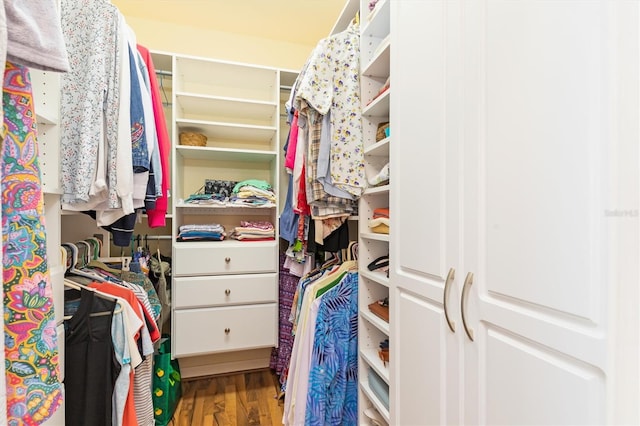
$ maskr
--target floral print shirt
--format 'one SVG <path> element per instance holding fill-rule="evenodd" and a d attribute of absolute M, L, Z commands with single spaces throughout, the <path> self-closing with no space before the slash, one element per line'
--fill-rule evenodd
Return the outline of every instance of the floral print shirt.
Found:
<path fill-rule="evenodd" d="M 365 175 L 361 115 L 360 91 L 359 32 L 357 25 L 352 25 L 344 31 L 320 41 L 307 63 L 297 85 L 296 98 L 294 102 L 296 109 L 300 109 L 302 99 L 321 114 L 331 111 L 331 124 L 332 128 L 330 156 L 330 174 L 334 185 L 356 197 L 360 196 L 367 185 Z"/>
<path fill-rule="evenodd" d="M 118 37 L 121 22 L 118 9 L 107 0 L 62 0 L 61 5 L 61 22 L 71 68 L 70 72 L 61 76 L 61 181 L 63 192 L 63 203 L 86 203 L 97 190 L 108 190 L 108 203 L 110 208 L 120 208 L 120 201 L 116 192 L 116 177 L 119 109 L 120 105 L 119 86 L 122 77 L 120 71 L 121 52 Z M 97 174 L 98 152 L 105 143 L 108 181 L 100 183 L 102 187 L 93 187 Z"/>

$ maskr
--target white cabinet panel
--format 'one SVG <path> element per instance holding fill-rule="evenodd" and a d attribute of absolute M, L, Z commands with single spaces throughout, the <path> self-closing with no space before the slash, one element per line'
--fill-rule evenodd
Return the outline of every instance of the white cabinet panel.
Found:
<path fill-rule="evenodd" d="M 174 272 L 176 276 L 193 275 L 251 273 L 277 272 L 277 247 L 275 242 L 262 243 L 258 242 L 194 242 L 192 243 L 178 243 L 174 245 Z"/>
<path fill-rule="evenodd" d="M 460 361 L 463 331 L 459 319 L 459 280 L 465 277 L 459 269 L 460 246 L 459 229 L 459 204 L 458 123 L 455 113 L 459 95 L 456 89 L 459 59 L 446 48 L 456 48 L 459 38 L 451 36 L 458 21 L 453 2 L 411 0 L 391 2 L 391 86 L 393 90 L 391 101 L 391 181 L 391 264 L 390 284 L 396 299 L 391 306 L 393 329 L 390 337 L 392 373 L 391 424 L 457 424 L 462 422 L 463 409 L 459 395 L 463 374 Z M 452 279 L 445 285 L 450 270 Z M 415 45 L 421 46 L 417 55 Z M 450 327 L 445 313 L 452 322 Z"/>
<path fill-rule="evenodd" d="M 277 322 L 278 312 L 276 304 L 264 304 L 233 307 L 210 308 L 183 310 L 174 310 L 174 321 L 173 346 L 174 356 L 198 355 L 203 354 L 274 346 L 277 342 Z"/>
<path fill-rule="evenodd" d="M 606 250 L 609 228 L 603 217 L 609 192 L 609 153 L 617 144 L 609 131 L 617 126 L 615 89 L 611 82 L 617 67 L 612 59 L 618 52 L 614 1 L 550 2 L 532 0 L 515 2 L 496 1 L 463 2 L 464 73 L 462 90 L 465 95 L 462 126 L 464 183 L 462 189 L 465 271 L 475 274 L 466 294 L 467 322 L 474 331 L 475 341 L 464 340 L 466 423 L 607 424 L 605 391 L 610 385 L 607 320 L 611 305 L 607 271 L 609 259 Z"/>
<path fill-rule="evenodd" d="M 480 423 L 495 425 L 502 424 L 507 425 L 526 424 L 539 425 L 562 424 L 593 424 L 595 419 L 604 419 L 605 376 L 603 372 L 577 359 L 565 356 L 552 349 L 504 332 L 503 330 L 487 329 L 482 338 L 485 356 L 481 358 L 481 363 L 478 367 L 483 373 L 483 387 L 486 391 L 481 405 L 485 413 Z"/>
<path fill-rule="evenodd" d="M 173 305 L 177 309 L 209 306 L 242 304 L 247 303 L 255 303 L 276 302 L 278 298 L 278 283 L 277 274 L 255 274 L 251 275 L 223 276 L 177 277 L 174 281 L 172 296 Z"/>
<path fill-rule="evenodd" d="M 605 68 L 608 53 L 601 48 L 607 44 L 606 19 L 601 2 L 581 3 L 579 7 L 570 2 L 550 4 L 538 1 L 503 2 L 491 1 L 486 3 L 481 63 L 475 72 L 484 72 L 486 82 L 480 117 L 482 133 L 468 135 L 481 144 L 482 176 L 478 176 L 482 202 L 477 213 L 485 212 L 487 264 L 502 266 L 487 270 L 487 291 L 512 299 L 524 300 L 599 323 L 598 300 L 603 300 L 599 285 L 599 259 L 603 240 L 595 226 L 602 215 L 601 177 L 598 173 L 604 163 L 606 152 L 601 142 L 602 132 L 609 126 L 604 98 L 607 88 Z"/>
<path fill-rule="evenodd" d="M 637 2 L 521 0 L 445 1 L 411 0 L 391 2 L 391 52 L 392 182 L 391 288 L 399 299 L 391 308 L 395 323 L 389 340 L 398 347 L 390 381 L 397 407 L 391 406 L 391 424 L 585 424 L 638 423 L 637 403 L 640 387 L 626 376 L 638 377 L 637 263 L 622 261 L 638 258 L 638 153 L 640 6 Z M 448 323 L 435 320 L 448 304 L 455 328 L 456 343 L 443 349 L 441 342 Z M 449 295 L 443 294 L 444 275 L 451 266 L 457 270 Z M 415 396 L 416 389 L 438 395 L 429 408 Z M 458 376 L 441 362 L 452 357 L 458 360 Z M 458 407 L 459 418 L 444 415 L 451 405 Z M 425 359 L 436 365 L 433 371 L 421 364 Z M 632 245 L 622 235 L 635 235 Z M 406 189 L 418 182 L 421 191 Z M 408 315 L 418 324 L 410 329 Z"/>
<path fill-rule="evenodd" d="M 446 372 L 459 368 L 454 334 L 449 333 L 441 307 L 429 301 L 399 289 L 396 299 L 398 313 L 395 317 L 395 325 L 393 362 L 396 367 L 395 388 L 397 395 L 396 404 L 393 408 L 394 412 L 394 423 L 400 425 L 422 425 L 426 424 L 439 425 L 456 423 L 455 416 L 455 399 L 450 398 L 457 388 L 456 384 Z"/>

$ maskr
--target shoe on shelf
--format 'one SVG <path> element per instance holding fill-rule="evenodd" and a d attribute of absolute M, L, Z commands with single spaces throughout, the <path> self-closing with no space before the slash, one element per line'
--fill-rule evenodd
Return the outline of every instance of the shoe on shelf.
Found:
<path fill-rule="evenodd" d="M 366 408 L 363 414 L 369 420 L 370 424 L 377 426 L 385 426 L 386 422 L 384 420 L 377 411 L 373 408 Z"/>

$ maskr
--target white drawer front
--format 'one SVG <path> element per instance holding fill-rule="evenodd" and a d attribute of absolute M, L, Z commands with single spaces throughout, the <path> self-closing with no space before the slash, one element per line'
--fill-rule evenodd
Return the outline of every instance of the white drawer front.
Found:
<path fill-rule="evenodd" d="M 217 243 L 178 243 L 175 248 L 175 258 L 173 262 L 173 269 L 176 276 L 212 275 L 217 274 L 264 273 L 271 272 L 277 272 L 277 245 L 273 243 L 263 244 L 253 242 L 230 244 L 221 242 Z"/>
<path fill-rule="evenodd" d="M 276 346 L 277 330 L 277 304 L 260 305 L 182 310 L 174 311 L 174 330 L 172 346 L 176 357 L 192 355 Z"/>
<path fill-rule="evenodd" d="M 278 283 L 277 273 L 265 274 L 230 275 L 191 277 L 175 277 L 172 289 L 172 301 L 175 308 L 189 308 L 258 303 L 276 302 L 278 294 Z"/>

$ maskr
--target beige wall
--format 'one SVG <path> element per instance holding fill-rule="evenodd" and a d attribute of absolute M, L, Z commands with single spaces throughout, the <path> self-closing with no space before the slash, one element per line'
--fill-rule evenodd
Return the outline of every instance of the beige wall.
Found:
<path fill-rule="evenodd" d="M 125 16 L 127 22 L 135 32 L 139 43 L 152 50 L 175 53 L 268 66 L 296 71 L 301 68 L 314 46 L 298 44 L 216 31 L 190 27 L 132 17 Z"/>

